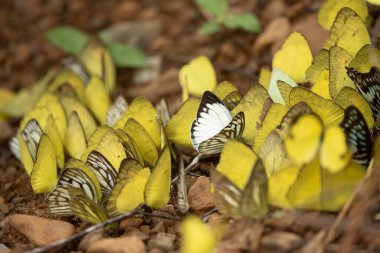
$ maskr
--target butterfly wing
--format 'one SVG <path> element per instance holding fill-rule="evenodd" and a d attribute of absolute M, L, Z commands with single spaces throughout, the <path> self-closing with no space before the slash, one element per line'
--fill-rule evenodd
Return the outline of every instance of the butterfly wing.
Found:
<path fill-rule="evenodd" d="M 39 124 L 36 119 L 31 119 L 25 126 L 25 127 L 22 132 L 22 136 L 28 147 L 29 151 L 30 152 L 32 156 L 34 161 L 36 160 L 37 150 L 38 144 L 40 140 L 42 134 L 42 130 Z"/>
<path fill-rule="evenodd" d="M 81 189 L 69 186 L 67 188 L 70 199 L 70 208 L 73 214 L 85 221 L 94 224 L 107 220 L 107 217 L 103 210 L 93 201 L 89 199 L 85 192 Z"/>
<path fill-rule="evenodd" d="M 351 150 L 353 154 L 353 159 L 360 164 L 366 166 L 368 165 L 371 158 L 372 152 L 372 147 L 371 134 L 369 129 L 363 116 L 357 108 L 353 106 L 350 106 L 346 109 L 344 119 L 340 125 L 343 129 L 347 137 L 348 142 Z"/>
<path fill-rule="evenodd" d="M 106 119 L 106 124 L 109 126 L 113 127 L 120 118 L 121 118 L 124 113 L 128 108 L 128 104 L 126 101 L 123 96 L 119 95 L 115 100 L 113 104 L 110 107 L 107 112 Z"/>
<path fill-rule="evenodd" d="M 224 145 L 228 139 L 240 139 L 244 130 L 245 124 L 245 117 L 243 112 L 239 112 L 226 127 L 222 129 L 222 131 L 214 136 L 206 140 L 199 144 L 198 151 L 203 154 L 208 155 L 219 154 L 222 150 Z"/>
<path fill-rule="evenodd" d="M 239 206 L 241 215 L 245 217 L 256 218 L 261 218 L 267 213 L 268 209 L 268 182 L 266 174 L 264 165 L 260 158 L 258 159 L 252 171 L 249 179 L 242 193 Z"/>
<path fill-rule="evenodd" d="M 239 209 L 240 201 L 242 194 L 241 190 L 235 185 L 225 176 L 216 170 L 211 170 L 211 179 L 215 188 L 214 195 L 215 206 L 219 212 L 225 215 L 232 217 L 239 217 Z"/>
<path fill-rule="evenodd" d="M 111 192 L 116 182 L 117 176 L 117 172 L 115 169 L 109 162 L 102 154 L 95 150 L 91 152 L 90 153 L 87 158 L 87 163 L 94 173 L 99 181 L 103 195 L 108 196 Z"/>
<path fill-rule="evenodd" d="M 59 185 L 51 192 L 50 192 L 47 198 L 48 200 L 48 209 L 50 213 L 67 216 L 73 215 L 71 211 L 70 204 L 70 198 L 69 194 L 67 190 L 68 185 Z"/>
<path fill-rule="evenodd" d="M 239 91 L 234 91 L 230 93 L 221 101 L 224 103 L 224 104 L 230 111 L 236 107 L 239 103 L 243 96 L 242 95 Z"/>
<path fill-rule="evenodd" d="M 230 112 L 220 99 L 211 92 L 207 91 L 203 94 L 200 105 L 198 109 L 196 118 L 193 122 L 191 128 L 191 139 L 194 149 L 198 150 L 200 144 L 221 132 L 232 120 L 232 116 Z"/>
<path fill-rule="evenodd" d="M 372 67 L 369 73 L 363 73 L 359 72 L 352 68 L 346 67 L 348 76 L 351 78 L 358 89 L 370 105 L 375 118 L 379 114 L 380 106 L 380 70 L 376 67 Z"/>

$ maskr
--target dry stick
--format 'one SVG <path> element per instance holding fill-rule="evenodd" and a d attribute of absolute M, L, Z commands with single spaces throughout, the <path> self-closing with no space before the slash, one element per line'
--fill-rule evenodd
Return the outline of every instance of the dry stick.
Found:
<path fill-rule="evenodd" d="M 353 193 L 350 198 L 346 203 L 342 210 L 340 212 L 336 220 L 333 225 L 329 228 L 325 237 L 323 241 L 323 244 L 318 252 L 323 252 L 326 248 L 329 243 L 336 238 L 337 234 L 336 232 L 338 227 L 341 223 L 348 212 L 353 203 L 355 198 L 360 194 L 364 195 L 366 202 L 376 189 L 378 180 L 380 177 L 380 154 L 376 158 L 375 163 L 372 167 L 371 171 L 365 175 L 366 176 L 358 186 Z M 356 209 L 363 209 L 362 205 L 358 205 Z M 355 224 L 353 228 L 357 229 L 359 224 Z M 365 211 L 361 212 L 365 214 Z"/>
<path fill-rule="evenodd" d="M 120 215 L 109 219 L 105 221 L 92 226 L 80 232 L 69 237 L 64 239 L 58 240 L 48 245 L 41 247 L 36 248 L 30 251 L 27 251 L 27 253 L 40 253 L 47 252 L 54 249 L 58 247 L 60 247 L 88 234 L 96 230 L 104 227 L 108 225 L 121 220 L 125 218 L 128 218 L 142 212 L 140 210 L 142 206 L 141 204 L 140 206 L 133 210 L 133 211 L 126 213 Z"/>
<path fill-rule="evenodd" d="M 350 221 L 347 231 L 351 233 L 346 233 L 342 240 L 342 247 L 340 253 L 343 249 L 347 250 L 343 252 L 349 252 L 348 249 L 349 247 L 352 252 L 352 246 L 356 241 L 359 233 L 356 231 L 359 231 L 364 220 L 368 210 L 370 206 L 371 199 L 375 194 L 378 187 L 378 183 L 380 182 L 380 154 L 376 158 L 375 163 L 370 172 L 368 178 L 365 179 L 360 191 L 359 196 L 357 203 L 353 206 L 350 215 L 355 218 Z"/>

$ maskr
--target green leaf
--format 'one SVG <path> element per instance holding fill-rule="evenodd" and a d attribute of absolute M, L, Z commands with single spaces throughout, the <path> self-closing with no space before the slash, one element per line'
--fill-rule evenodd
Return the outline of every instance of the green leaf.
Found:
<path fill-rule="evenodd" d="M 197 32 L 200 34 L 211 34 L 219 31 L 220 29 L 221 28 L 219 23 L 215 21 L 210 21 L 205 23 L 199 28 Z"/>
<path fill-rule="evenodd" d="M 104 44 L 108 44 L 113 43 L 112 35 L 111 34 L 109 30 L 110 29 L 106 29 L 99 31 L 97 34 L 98 36 Z"/>
<path fill-rule="evenodd" d="M 259 32 L 260 30 L 260 23 L 257 17 L 254 15 L 247 13 L 245 14 L 228 14 L 223 21 L 223 24 L 227 27 L 232 29 L 239 28 L 243 29 L 250 32 Z"/>
<path fill-rule="evenodd" d="M 44 33 L 44 37 L 51 43 L 62 49 L 67 52 L 73 54 L 78 54 L 88 40 L 88 35 L 84 33 L 77 29 L 67 26 L 57 26 Z"/>
<path fill-rule="evenodd" d="M 144 67 L 148 65 L 148 62 L 146 57 L 144 53 L 140 50 L 134 47 L 133 47 L 118 43 L 108 43 L 107 46 L 115 62 L 118 67 Z"/>
<path fill-rule="evenodd" d="M 228 4 L 227 0 L 196 0 L 197 3 L 203 10 L 208 12 L 218 17 L 219 16 L 224 16 L 226 13 L 228 8 Z"/>

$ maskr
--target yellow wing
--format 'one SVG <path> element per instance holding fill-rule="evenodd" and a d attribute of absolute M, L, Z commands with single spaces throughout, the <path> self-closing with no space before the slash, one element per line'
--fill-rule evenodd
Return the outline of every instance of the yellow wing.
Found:
<path fill-rule="evenodd" d="M 257 156 L 250 148 L 239 142 L 234 140 L 229 140 L 224 146 L 222 153 L 221 152 L 220 160 L 217 166 L 216 170 L 220 173 L 227 177 L 238 189 L 243 190 L 251 173 L 253 167 L 257 160 Z M 239 159 L 236 159 L 236 154 L 239 154 Z"/>
<path fill-rule="evenodd" d="M 158 150 L 153 140 L 145 128 L 135 120 L 132 118 L 130 118 L 125 125 L 124 130 L 136 143 L 140 150 L 143 158 L 146 164 L 150 164 L 148 165 L 153 166 L 155 165 L 157 161 L 159 156 L 158 154 Z"/>
<path fill-rule="evenodd" d="M 265 141 L 268 135 L 281 123 L 282 119 L 285 115 L 289 109 L 285 106 L 280 104 L 272 104 L 264 118 L 263 122 L 258 134 L 254 140 L 253 147 L 252 147 L 255 152 L 258 152 Z"/>
<path fill-rule="evenodd" d="M 76 111 L 77 115 L 79 118 L 86 136 L 87 141 L 88 140 L 97 127 L 97 124 L 94 118 L 87 108 L 81 103 L 77 100 L 73 98 L 66 96 L 60 96 L 59 99 L 65 111 L 67 119 L 69 119 L 74 111 Z"/>
<path fill-rule="evenodd" d="M 306 80 L 311 83 L 315 84 L 316 81 L 321 72 L 326 69 L 329 69 L 329 50 L 323 49 L 321 49 L 314 58 L 312 63 L 309 67 L 306 72 Z"/>
<path fill-rule="evenodd" d="M 364 45 L 371 44 L 371 41 L 365 24 L 361 18 L 353 11 L 349 8 L 345 7 L 340 10 L 331 28 L 331 33 L 324 45 L 324 49 L 330 49 L 333 45 L 339 46 L 347 51 L 351 55 L 355 55 Z"/>
<path fill-rule="evenodd" d="M 332 46 L 330 49 L 330 56 L 329 60 L 330 64 L 330 74 L 329 72 L 330 89 L 329 89 L 331 97 L 335 97 L 343 87 L 347 86 L 356 89 L 356 88 L 352 80 L 348 77 L 347 72 L 345 68 L 350 63 L 353 58 L 346 50 L 338 46 Z"/>
<path fill-rule="evenodd" d="M 37 101 L 31 110 L 25 115 L 20 124 L 19 129 L 23 129 L 29 120 L 35 119 L 39 122 L 40 126 L 44 129 L 46 125 L 48 117 L 51 114 L 54 119 L 59 133 L 62 139 L 64 137 L 67 125 L 67 121 L 65 113 L 63 107 L 56 96 L 48 92 L 44 92 L 41 96 Z"/>
<path fill-rule="evenodd" d="M 140 204 L 145 203 L 144 199 L 144 195 L 145 187 L 151 174 L 149 168 L 144 168 L 134 160 L 130 159 L 126 159 L 122 163 L 117 181 L 106 204 L 106 208 L 107 212 L 110 216 L 115 216 L 121 213 L 127 212 L 139 206 Z"/>
<path fill-rule="evenodd" d="M 260 84 L 256 84 L 247 92 L 241 100 L 239 104 L 232 110 L 232 114 L 235 115 L 240 112 L 244 112 L 245 118 L 245 126 L 244 131 L 242 137 L 244 141 L 249 144 L 252 144 L 254 139 L 259 131 L 257 126 L 261 124 L 266 113 L 272 103 L 272 101 L 269 96 L 266 90 Z"/>
<path fill-rule="evenodd" d="M 354 59 L 350 62 L 349 67 L 353 68 L 360 72 L 365 73 L 371 72 L 370 71 L 371 67 L 375 66 L 379 68 L 380 68 L 380 50 L 377 48 L 371 45 L 364 45 L 356 54 Z"/>
<path fill-rule="evenodd" d="M 218 233 L 210 228 L 207 224 L 203 223 L 200 219 L 195 216 L 188 216 L 181 222 L 180 228 L 182 236 L 181 243 L 181 252 L 186 253 L 211 253 L 216 247 L 219 240 Z M 195 240 L 198 243 L 194 243 Z"/>
<path fill-rule="evenodd" d="M 337 105 L 332 100 L 326 99 L 304 88 L 300 87 L 293 87 L 290 93 L 289 100 L 291 106 L 303 101 L 307 103 L 307 104 L 312 110 L 315 113 L 321 118 L 326 126 L 333 125 L 338 125 L 342 120 L 344 116 L 344 110 Z"/>
<path fill-rule="evenodd" d="M 84 221 L 94 224 L 107 220 L 107 217 L 103 210 L 94 202 L 86 196 L 84 192 L 80 189 L 68 185 L 68 191 L 70 198 L 70 208 L 72 213 Z"/>
<path fill-rule="evenodd" d="M 351 8 L 352 10 L 356 12 L 363 21 L 365 21 L 368 16 L 368 10 L 365 1 L 361 0 L 326 0 L 322 6 L 319 11 L 317 20 L 319 25 L 323 27 L 324 29 L 329 30 L 333 24 L 334 21 L 338 13 L 342 8 L 347 7 Z"/>
<path fill-rule="evenodd" d="M 350 106 L 353 105 L 361 112 L 364 117 L 369 128 L 372 129 L 374 126 L 374 119 L 372 115 L 372 111 L 371 108 L 367 102 L 361 94 L 354 89 L 353 89 L 349 87 L 343 87 L 338 94 L 334 99 L 335 104 L 336 103 L 344 109 L 345 109 Z"/>
<path fill-rule="evenodd" d="M 83 126 L 76 111 L 75 112 L 74 110 L 69 118 L 68 125 L 65 138 L 64 141 L 64 145 L 69 156 L 78 159 L 80 159 L 82 155 L 85 151 L 87 147 L 87 141 Z"/>
<path fill-rule="evenodd" d="M 54 78 L 49 84 L 48 91 L 52 92 L 53 93 L 61 89 L 63 85 L 67 85 L 66 84 L 70 85 L 75 93 L 77 98 L 83 103 L 85 103 L 85 85 L 82 80 L 79 76 L 69 69 L 65 68 L 65 69 L 58 73 Z"/>
<path fill-rule="evenodd" d="M 87 43 L 80 53 L 78 57 L 83 62 L 85 66 L 92 75 L 96 75 L 100 77 L 109 93 L 111 93 L 114 91 L 116 84 L 115 78 L 116 72 L 115 66 L 111 55 L 105 47 L 97 40 L 92 38 Z"/>
<path fill-rule="evenodd" d="M 103 82 L 98 76 L 94 75 L 91 78 L 85 89 L 85 94 L 86 104 L 95 117 L 101 124 L 105 124 L 106 120 L 107 113 L 111 104 L 110 98 L 108 93 L 107 88 Z"/>
<path fill-rule="evenodd" d="M 306 40 L 303 35 L 297 32 L 293 32 L 287 39 L 280 50 L 275 54 L 273 59 L 272 66 L 274 68 L 280 69 L 286 73 L 297 83 L 301 83 L 306 81 L 305 76 L 307 70 L 311 64 L 313 59 L 312 55 L 311 50 Z"/>
<path fill-rule="evenodd" d="M 170 197 L 171 181 L 171 161 L 170 150 L 167 145 L 163 150 L 158 161 L 156 165 L 153 169 L 146 185 L 145 191 L 144 196 L 145 194 L 145 202 L 149 207 L 156 208 L 162 208 L 166 206 L 169 201 Z"/>
<path fill-rule="evenodd" d="M 344 169 L 348 164 L 351 160 L 351 152 L 349 148 L 345 133 L 344 133 L 343 129 L 338 126 L 333 126 L 326 129 L 324 135 L 322 144 L 320 150 L 320 165 L 325 169 L 332 173 L 338 172 Z"/>
<path fill-rule="evenodd" d="M 43 129 L 45 134 L 46 133 L 49 137 L 53 145 L 56 158 L 57 164 L 59 168 L 64 168 L 65 158 L 63 142 L 63 137 L 60 136 L 58 130 L 56 123 L 52 115 L 49 115 L 47 119 L 46 125 L 44 129 Z"/>
<path fill-rule="evenodd" d="M 42 133 L 38 146 L 36 158 L 33 169 L 31 173 L 31 184 L 34 192 L 39 193 L 43 193 L 50 192 L 54 188 L 57 181 L 57 166 L 55 153 L 53 144 L 48 135 Z"/>
<path fill-rule="evenodd" d="M 182 87 L 187 86 L 188 91 L 191 95 L 200 96 L 207 90 L 211 91 L 215 89 L 217 83 L 216 78 L 216 74 L 214 69 L 210 61 L 207 57 L 202 55 L 194 59 L 187 64 L 182 67 L 179 72 L 179 77 L 180 83 Z"/>
<path fill-rule="evenodd" d="M 117 122 L 114 127 L 115 129 L 124 127 L 128 120 L 132 118 L 140 124 L 149 134 L 157 147 L 160 147 L 160 143 L 161 139 L 160 134 L 160 127 L 157 121 L 157 111 L 153 106 L 150 101 L 143 97 L 136 97 L 129 106 L 127 110 L 121 117 Z"/>
<path fill-rule="evenodd" d="M 198 108 L 200 104 L 200 99 L 190 98 L 184 102 L 179 109 L 177 113 L 173 115 L 165 129 L 169 140 L 171 142 L 178 145 L 188 147 L 192 147 L 192 144 L 190 135 L 190 131 L 192 123 L 196 117 Z"/>
<path fill-rule="evenodd" d="M 330 76 L 329 78 L 330 72 L 329 74 L 329 69 L 325 69 L 320 72 L 320 73 L 311 89 L 311 91 L 322 97 L 327 99 L 331 99 L 329 86 L 330 88 L 329 81 Z"/>
<path fill-rule="evenodd" d="M 291 127 L 288 135 L 284 141 L 284 145 L 286 150 L 287 155 L 299 166 L 301 166 L 310 162 L 314 159 L 317 154 L 319 150 L 320 143 L 323 132 L 324 127 L 322 121 L 316 115 L 312 114 L 307 114 L 297 118 Z"/>
<path fill-rule="evenodd" d="M 86 161 L 89 153 L 93 150 L 96 150 L 104 156 L 116 170 L 117 172 L 122 161 L 122 160 L 126 158 L 126 154 L 124 150 L 123 144 L 113 129 L 108 127 L 103 126 L 98 128 L 100 130 L 96 130 L 88 142 L 88 146 L 86 150 L 83 154 L 81 158 L 82 161 Z"/>

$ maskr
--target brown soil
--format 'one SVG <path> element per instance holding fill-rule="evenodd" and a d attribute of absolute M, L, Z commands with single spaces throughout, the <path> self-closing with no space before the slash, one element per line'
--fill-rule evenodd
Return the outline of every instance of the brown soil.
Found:
<path fill-rule="evenodd" d="M 173 69 L 177 69 L 194 56 L 204 54 L 209 56 L 217 69 L 219 81 L 228 80 L 234 83 L 244 93 L 258 78 L 260 67 L 270 65 L 274 51 L 280 47 L 286 36 L 269 35 L 268 43 L 256 44 L 258 35 L 239 30 L 225 30 L 210 36 L 198 35 L 196 31 L 206 20 L 193 1 L 113 0 L 66 0 L 51 1 L 43 0 L 3 0 L 0 4 L 0 88 L 8 88 L 15 90 L 32 85 L 50 69 L 60 67 L 65 53 L 48 43 L 43 36 L 43 32 L 57 25 L 70 25 L 92 34 L 100 30 L 121 22 L 146 21 L 160 24 L 161 31 L 147 42 L 139 45 L 148 56 L 162 56 L 162 75 Z M 225 237 L 234 241 L 251 240 L 249 245 L 251 250 L 257 250 L 261 242 L 262 252 L 276 252 L 276 243 L 286 243 L 290 234 L 301 238 L 298 244 L 291 246 L 286 252 L 301 251 L 302 247 L 312 242 L 319 243 L 318 234 L 336 221 L 337 214 L 298 211 L 284 213 L 282 219 L 270 219 L 250 225 L 237 221 L 233 223 Z M 53 217 L 47 213 L 47 202 L 45 196 L 33 194 L 27 176 L 18 160 L 11 155 L 8 146 L 9 137 L 17 130 L 17 120 L 0 123 L 0 222 L 9 214 L 21 213 L 47 217 Z M 237 12 L 242 10 L 257 13 L 262 23 L 263 31 L 272 20 L 281 18 L 290 25 L 287 34 L 291 31 L 302 31 L 310 42 L 313 52 L 318 52 L 327 34 L 315 25 L 315 14 L 323 1 L 291 0 L 234 0 L 230 1 L 232 10 Z M 363 221 L 364 211 L 356 206 L 363 204 L 359 199 L 353 206 L 350 214 L 351 220 L 357 219 L 362 223 L 356 224 L 346 218 L 336 230 L 337 238 L 326 246 L 327 252 L 367 252 L 380 250 L 379 229 L 375 222 Z M 155 102 L 164 97 L 168 99 L 172 111 L 177 108 L 181 100 L 181 89 L 163 85 L 158 87 L 147 84 L 137 84 L 132 81 L 135 70 L 120 67 L 117 71 L 118 93 L 126 96 L 128 100 L 138 95 L 145 95 Z M 0 242 L 11 248 L 21 251 L 33 248 L 26 239 L 12 231 L 0 231 Z M 138 228 L 147 234 L 155 235 L 153 224 L 145 221 Z M 177 233 L 177 222 L 165 222 L 165 231 Z M 373 42 L 378 42 L 377 25 L 372 25 Z M 76 250 L 77 243 L 67 245 L 66 251 Z M 366 189 L 363 194 L 373 194 L 374 189 Z M 375 16 L 373 24 L 378 23 L 376 9 L 374 9 Z M 78 232 L 86 225 L 78 225 Z M 158 88 L 160 96 L 155 95 Z M 69 220 L 77 225 L 76 220 Z M 246 248 L 240 252 L 247 252 Z"/>

